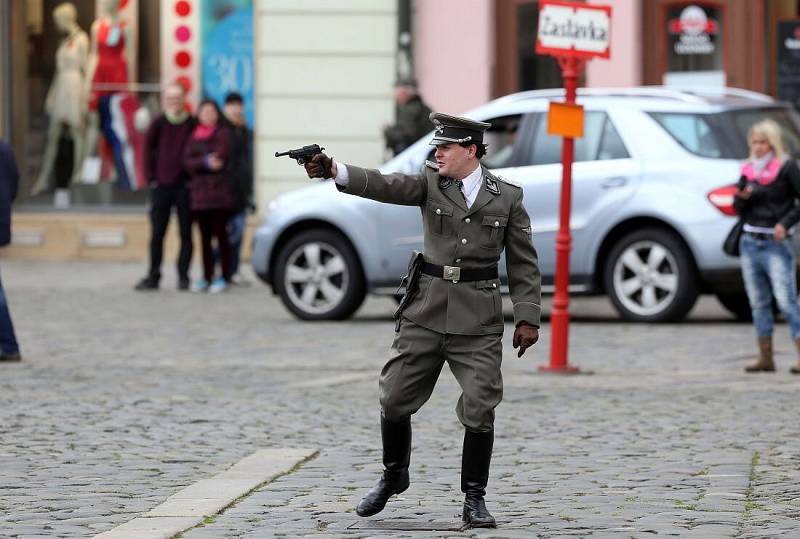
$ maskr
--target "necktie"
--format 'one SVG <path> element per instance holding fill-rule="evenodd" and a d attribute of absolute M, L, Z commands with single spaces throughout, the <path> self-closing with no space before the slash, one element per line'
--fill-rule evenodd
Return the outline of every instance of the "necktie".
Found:
<path fill-rule="evenodd" d="M 463 188 L 464 185 L 462 180 L 458 180 L 454 182 L 457 186 L 462 197 L 467 205 L 469 207 L 469 203 L 465 194 Z"/>

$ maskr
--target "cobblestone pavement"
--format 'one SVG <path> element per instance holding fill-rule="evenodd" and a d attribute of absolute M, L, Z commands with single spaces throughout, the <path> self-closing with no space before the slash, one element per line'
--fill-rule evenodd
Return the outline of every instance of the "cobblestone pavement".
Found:
<path fill-rule="evenodd" d="M 297 323 L 259 282 L 218 296 L 178 293 L 168 272 L 161 293 L 134 293 L 131 288 L 143 267 L 130 264 L 42 263 L 3 261 L 0 268 L 26 361 L 0 366 L 0 537 L 86 537 L 115 527 L 156 506 L 178 490 L 221 471 L 261 447 L 314 447 L 320 456 L 244 498 L 202 526 L 184 533 L 185 538 L 302 536 L 325 537 L 642 537 L 656 534 L 695 537 L 796 537 L 800 508 L 800 426 L 796 415 L 800 378 L 787 374 L 794 355 L 785 325 L 778 326 L 776 343 L 779 373 L 749 376 L 741 372 L 754 347 L 751 326 L 732 322 L 711 298 L 701 302 L 689 322 L 678 325 L 632 325 L 618 322 L 602 298 L 574 302 L 570 360 L 590 374 L 568 377 L 538 375 L 535 368 L 548 358 L 549 326 L 533 352 L 519 361 L 510 346 L 511 320 L 505 338 L 505 398 L 497 412 L 497 439 L 487 502 L 501 528 L 458 532 L 461 495 L 458 489 L 462 432 L 454 413 L 459 388 L 446 368 L 432 399 L 415 418 L 411 488 L 375 517 L 360 520 L 352 509 L 380 472 L 376 378 L 391 344 L 393 301 L 370 298 L 354 320 L 344 323 Z"/>

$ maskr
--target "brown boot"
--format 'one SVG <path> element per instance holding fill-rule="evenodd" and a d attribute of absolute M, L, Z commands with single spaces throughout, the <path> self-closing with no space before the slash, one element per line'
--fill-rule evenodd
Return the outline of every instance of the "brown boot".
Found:
<path fill-rule="evenodd" d="M 759 372 L 775 372 L 775 367 L 773 357 L 772 337 L 770 335 L 766 337 L 758 337 L 759 359 L 753 364 L 746 367 L 744 371 L 750 373 Z"/>
<path fill-rule="evenodd" d="M 793 374 L 800 374 L 800 338 L 794 340 L 795 344 L 795 345 L 798 352 L 798 359 L 796 365 L 790 368 L 790 373 Z"/>

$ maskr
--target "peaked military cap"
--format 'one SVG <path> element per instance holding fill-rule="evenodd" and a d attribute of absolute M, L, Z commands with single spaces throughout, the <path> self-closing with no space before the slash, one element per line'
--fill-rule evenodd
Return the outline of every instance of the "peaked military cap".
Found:
<path fill-rule="evenodd" d="M 434 136 L 429 145 L 436 145 L 454 143 L 463 143 L 467 142 L 479 145 L 483 144 L 483 135 L 485 130 L 492 126 L 490 123 L 481 122 L 461 117 L 456 117 L 441 113 L 432 112 L 429 117 L 430 121 L 434 124 Z"/>

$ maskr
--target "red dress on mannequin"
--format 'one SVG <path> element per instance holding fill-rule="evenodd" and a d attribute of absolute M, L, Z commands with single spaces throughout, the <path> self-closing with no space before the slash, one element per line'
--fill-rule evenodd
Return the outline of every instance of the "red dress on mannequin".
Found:
<path fill-rule="evenodd" d="M 111 24 L 107 19 L 100 19 L 98 24 L 97 39 L 97 53 L 98 59 L 92 82 L 93 86 L 97 84 L 128 84 L 128 68 L 125 53 L 125 33 L 124 23 Z M 107 90 L 93 90 L 89 104 L 89 110 L 96 111 L 100 97 L 111 94 L 116 92 Z"/>

